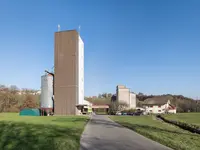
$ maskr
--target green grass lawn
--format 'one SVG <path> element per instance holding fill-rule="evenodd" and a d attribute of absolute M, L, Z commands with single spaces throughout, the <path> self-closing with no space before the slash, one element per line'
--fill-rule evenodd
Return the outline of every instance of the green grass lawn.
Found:
<path fill-rule="evenodd" d="M 164 115 L 165 118 L 171 120 L 179 121 L 191 124 L 194 124 L 200 126 L 200 113 L 177 113 L 179 114 L 174 114 Z"/>
<path fill-rule="evenodd" d="M 200 150 L 200 135 L 191 133 L 174 126 L 164 123 L 155 119 L 154 117 L 150 116 L 110 116 L 110 118 L 122 125 L 131 129 L 149 138 L 161 143 L 162 144 L 177 150 Z"/>
<path fill-rule="evenodd" d="M 83 116 L 66 116 L 68 117 L 48 116 L 50 117 L 42 116 L 38 117 L 34 116 L 20 116 L 15 113 L 0 113 L 0 149 L 3 150 L 40 150 L 78 150 L 80 145 L 80 137 L 83 131 L 84 127 L 88 120 L 88 118 Z"/>

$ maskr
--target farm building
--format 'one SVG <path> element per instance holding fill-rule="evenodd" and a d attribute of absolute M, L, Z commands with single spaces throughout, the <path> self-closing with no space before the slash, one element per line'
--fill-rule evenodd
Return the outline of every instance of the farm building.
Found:
<path fill-rule="evenodd" d="M 176 113 L 176 107 L 171 104 L 170 100 L 166 97 L 161 97 L 163 98 L 157 97 L 152 97 L 154 98 L 150 98 L 145 100 L 143 105 L 145 109 L 146 113 L 160 114 L 165 113 Z"/>
<path fill-rule="evenodd" d="M 103 104 L 94 104 L 86 100 L 84 100 L 83 104 L 81 104 L 77 105 L 78 111 L 79 109 L 79 114 L 86 114 L 92 112 L 103 112 L 108 113 L 109 107 L 109 105 Z"/>

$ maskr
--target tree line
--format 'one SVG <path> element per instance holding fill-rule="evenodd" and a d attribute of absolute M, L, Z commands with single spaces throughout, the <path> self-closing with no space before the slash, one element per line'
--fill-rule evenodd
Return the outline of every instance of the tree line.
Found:
<path fill-rule="evenodd" d="M 40 104 L 40 95 L 38 94 L 34 94 L 38 91 L 31 89 L 20 89 L 16 86 L 14 85 L 10 86 L 0 85 L 0 112 L 19 112 L 21 109 L 26 108 L 39 108 Z M 141 92 L 137 94 L 136 98 L 137 107 L 142 107 L 145 100 L 149 98 L 158 97 L 156 96 L 163 97 L 168 96 L 173 105 L 177 106 L 177 112 L 200 112 L 200 100 L 196 100 L 182 96 L 183 95 L 173 95 L 169 94 L 161 95 L 146 95 Z M 116 99 L 116 95 L 111 93 L 102 93 L 97 96 L 89 97 L 85 97 L 85 99 L 94 104 L 98 104 L 103 105 L 105 104 L 116 110 L 116 107 L 121 109 L 125 107 L 126 107 L 127 104 L 121 103 L 113 103 Z"/>
<path fill-rule="evenodd" d="M 35 95 L 36 91 L 37 92 L 36 90 L 28 89 L 22 89 L 20 90 L 17 86 L 13 85 L 8 87 L 4 85 L 0 85 L 0 112 L 19 112 L 21 109 L 26 108 L 38 108 L 39 106 L 39 95 Z"/>

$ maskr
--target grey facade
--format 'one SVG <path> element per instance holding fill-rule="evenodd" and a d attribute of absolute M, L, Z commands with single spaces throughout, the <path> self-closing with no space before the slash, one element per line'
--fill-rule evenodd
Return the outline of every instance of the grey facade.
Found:
<path fill-rule="evenodd" d="M 126 108 L 131 109 L 132 107 L 132 109 L 136 108 L 136 94 L 130 91 L 130 89 L 125 87 L 126 86 L 121 85 L 117 85 L 116 90 L 116 97 L 117 101 L 124 103 L 125 103 L 129 106 Z"/>
<path fill-rule="evenodd" d="M 130 95 L 130 89 L 129 89 L 122 85 L 118 85 L 116 89 L 117 100 L 120 102 L 123 102 L 129 105 Z"/>

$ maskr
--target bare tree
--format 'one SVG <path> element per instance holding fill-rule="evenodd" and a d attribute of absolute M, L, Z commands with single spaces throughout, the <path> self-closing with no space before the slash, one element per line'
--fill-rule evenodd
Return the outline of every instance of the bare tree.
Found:
<path fill-rule="evenodd" d="M 11 110 L 9 109 L 12 109 L 14 107 L 18 108 L 18 101 L 14 94 L 13 94 L 10 92 L 6 93 L 4 93 L 0 95 L 0 112 L 6 112 Z"/>
<path fill-rule="evenodd" d="M 34 98 L 34 96 L 32 95 L 27 95 L 25 100 L 21 108 L 23 109 L 24 108 L 37 108 L 38 107 L 37 102 Z"/>
<path fill-rule="evenodd" d="M 35 95 L 29 94 L 31 90 L 26 90 L 26 95 L 24 92 L 22 95 L 18 94 L 15 94 L 20 90 L 16 87 L 18 86 L 13 85 L 9 87 L 3 86 L 5 85 L 0 85 L 0 112 L 19 112 L 20 110 L 20 106 L 22 106 L 26 100 L 27 107 L 36 108 L 38 107 L 39 103 L 39 95 Z M 32 91 L 34 91 L 33 89 Z"/>
<path fill-rule="evenodd" d="M 110 109 L 109 107 L 110 113 L 111 114 L 116 114 L 117 111 L 122 111 L 126 109 L 127 109 L 128 105 L 126 102 L 112 101 L 111 100 Z"/>
<path fill-rule="evenodd" d="M 126 102 L 119 102 L 118 105 L 118 111 L 122 111 L 126 109 L 127 109 L 128 105 Z"/>
<path fill-rule="evenodd" d="M 15 85 L 11 85 L 9 88 L 9 89 L 12 94 L 16 94 L 19 90 L 19 88 Z"/>
<path fill-rule="evenodd" d="M 0 92 L 3 93 L 10 91 L 9 90 L 9 88 L 4 85 L 0 85 Z"/>

